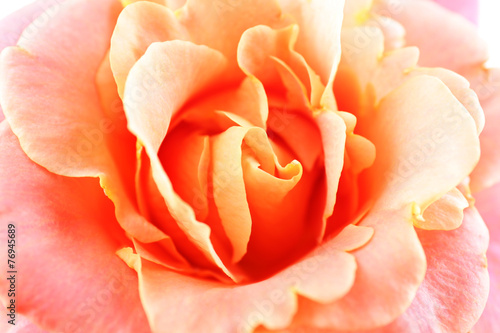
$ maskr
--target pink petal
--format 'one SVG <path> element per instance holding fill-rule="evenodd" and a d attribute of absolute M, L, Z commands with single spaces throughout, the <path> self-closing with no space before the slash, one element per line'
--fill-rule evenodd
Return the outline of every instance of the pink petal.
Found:
<path fill-rule="evenodd" d="M 388 7 L 384 10 L 389 12 L 392 18 L 400 22 L 405 27 L 407 45 L 416 46 L 421 50 L 419 65 L 429 67 L 442 67 L 456 71 L 466 66 L 479 65 L 488 59 L 487 45 L 479 36 L 475 26 L 459 15 L 451 12 L 430 1 L 413 0 L 405 1 L 386 1 Z"/>
<path fill-rule="evenodd" d="M 493 185 L 500 181 L 500 84 L 500 69 L 487 69 L 480 67 L 467 70 L 464 74 L 467 79 L 471 81 L 471 86 L 476 92 L 484 112 L 486 120 L 484 129 L 480 136 L 481 146 L 481 158 L 477 166 L 471 176 L 471 191 L 477 192 Z"/>
<path fill-rule="evenodd" d="M 495 332 L 500 330 L 500 243 L 500 183 L 492 187 L 482 191 L 474 195 L 476 201 L 475 205 L 487 224 L 490 234 L 490 242 L 488 250 L 486 254 L 488 262 L 488 268 L 490 279 L 490 291 L 486 307 L 482 315 L 477 324 L 473 327 L 473 332 L 478 333 L 486 333 Z"/>
<path fill-rule="evenodd" d="M 3 122 L 0 126 L 0 154 L 5 157 L 0 161 L 1 176 L 0 180 L 0 191 L 2 229 L 6 232 L 8 224 L 15 224 L 17 232 L 16 245 L 17 254 L 16 267 L 18 274 L 16 299 L 19 313 L 25 315 L 28 319 L 47 330 L 65 331 L 79 329 L 86 331 L 127 331 L 148 332 L 149 330 L 136 287 L 137 279 L 115 254 L 116 250 L 127 243 L 123 232 L 119 227 L 114 216 L 114 210 L 95 179 L 67 178 L 52 174 L 30 161 L 21 149 L 17 140 L 10 130 L 7 123 Z M 2 279 L 0 287 L 4 304 L 8 287 L 6 279 Z M 7 251 L 2 251 L 2 271 L 7 272 Z"/>
<path fill-rule="evenodd" d="M 218 283 L 213 281 L 194 278 L 166 270 L 146 260 L 141 260 L 133 255 L 123 258 L 129 261 L 139 273 L 140 291 L 153 331 L 160 331 L 165 327 L 174 332 L 251 332 L 253 328 L 261 324 L 271 329 L 286 328 L 296 310 L 298 294 L 324 302 L 330 302 L 342 296 L 350 287 L 354 278 L 356 265 L 351 255 L 345 252 L 354 250 L 367 242 L 373 235 L 372 228 L 349 226 L 338 238 L 327 243 L 299 263 L 268 279 L 252 284 L 236 286 Z M 335 261 L 336 265 L 325 265 L 327 264 Z"/>
<path fill-rule="evenodd" d="M 0 53 L 5 48 L 11 46 L 16 45 L 23 30 L 35 20 L 39 16 L 43 13 L 46 8 L 43 5 L 42 1 L 38 1 L 17 11 L 0 21 Z M 4 118 L 2 108 L 0 107 L 0 123 Z"/>
<path fill-rule="evenodd" d="M 488 296 L 489 280 L 485 252 L 488 245 L 488 231 L 476 209 L 470 208 L 465 210 L 464 220 L 461 227 L 452 231 L 429 231 L 419 230 L 418 235 L 426 254 L 428 265 L 425 279 L 418 291 L 417 295 L 409 309 L 393 323 L 373 332 L 388 333 L 406 332 L 410 333 L 429 332 L 469 332 L 483 311 Z M 495 330 L 487 330 L 486 332 L 492 332 Z"/>
<path fill-rule="evenodd" d="M 433 0 L 437 3 L 459 14 L 460 14 L 474 23 L 477 24 L 478 20 L 479 4 L 479 0 Z"/>

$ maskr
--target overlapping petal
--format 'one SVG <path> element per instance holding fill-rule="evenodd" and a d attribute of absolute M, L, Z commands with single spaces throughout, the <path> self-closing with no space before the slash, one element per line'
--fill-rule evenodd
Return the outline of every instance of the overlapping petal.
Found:
<path fill-rule="evenodd" d="M 0 126 L 1 153 L 4 157 L 0 163 L 0 199 L 2 210 L 0 214 L 2 228 L 7 228 L 7 224 L 14 224 L 16 229 L 16 267 L 19 272 L 16 295 L 17 311 L 44 329 L 62 331 L 80 329 L 88 331 L 103 331 L 128 330 L 147 333 L 148 329 L 137 290 L 137 278 L 114 253 L 126 243 L 125 235 L 116 221 L 113 208 L 95 179 L 68 178 L 56 175 L 35 164 L 25 155 L 7 123 L 3 122 Z M 4 305 L 7 297 L 8 281 L 3 279 L 0 285 Z M 7 251 L 2 253 L 2 268 L 7 271 Z M 30 203 L 29 207 L 19 206 L 20 201 Z M 30 175 L 30 182 L 25 181 L 26 175 Z M 61 315 L 66 319 L 61 321 Z"/>
<path fill-rule="evenodd" d="M 297 307 L 297 293 L 319 301 L 330 302 L 340 297 L 349 290 L 355 275 L 356 264 L 351 255 L 345 252 L 354 250 L 367 242 L 374 235 L 371 228 L 351 226 L 336 238 L 327 243 L 312 254 L 295 265 L 288 268 L 275 276 L 261 282 L 235 287 L 182 275 L 163 269 L 126 251 L 121 256 L 138 271 L 141 297 L 153 330 L 160 331 L 165 327 L 177 332 L 189 332 L 203 330 L 211 331 L 248 332 L 261 324 L 271 329 L 280 329 L 288 326 Z M 169 309 L 169 314 L 165 315 L 164 309 Z M 325 265 L 328 263 L 335 262 L 335 265 Z"/>

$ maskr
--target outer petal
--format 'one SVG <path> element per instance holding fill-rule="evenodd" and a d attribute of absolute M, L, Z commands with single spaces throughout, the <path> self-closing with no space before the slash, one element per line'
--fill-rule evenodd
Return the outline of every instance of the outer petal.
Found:
<path fill-rule="evenodd" d="M 19 46 L 6 49 L 2 54 L 1 67 L 2 71 L 0 93 L 2 107 L 14 133 L 19 137 L 23 149 L 31 159 L 55 173 L 67 176 L 100 176 L 107 195 L 115 202 L 118 218 L 123 227 L 132 235 L 143 241 L 158 240 L 167 237 L 142 218 L 130 198 L 134 198 L 130 185 L 130 173 L 130 158 L 135 159 L 135 142 L 130 140 L 130 134 L 124 136 L 118 135 L 123 129 L 108 130 L 102 125 L 110 121 L 109 116 L 104 113 L 96 87 L 96 74 L 109 47 L 109 39 L 121 5 L 113 0 L 97 0 L 85 1 L 68 1 L 59 6 L 51 19 L 30 35 L 30 28 L 26 29 L 19 42 Z M 45 20 L 42 16 L 29 27 L 35 27 Z M 66 47 L 66 45 L 79 45 L 80 47 Z"/>
<path fill-rule="evenodd" d="M 479 0 L 433 0 L 446 8 L 460 14 L 468 19 L 472 22 L 477 24 L 479 7 Z"/>
<path fill-rule="evenodd" d="M 16 318 L 15 325 L 12 325 L 4 321 L 0 324 L 0 328 L 2 332 L 9 333 L 49 333 L 42 329 L 33 323 L 28 319 L 24 316 L 16 313 Z"/>
<path fill-rule="evenodd" d="M 42 1 L 38 1 L 19 10 L 0 21 L 0 52 L 6 47 L 14 45 L 18 42 L 19 37 L 25 28 L 33 22 L 37 17 L 43 13 L 46 8 L 42 5 Z M 0 107 L 0 123 L 4 118 L 2 108 Z"/>
<path fill-rule="evenodd" d="M 477 132 L 474 121 L 467 111 L 439 79 L 426 76 L 419 76 L 409 80 L 382 100 L 371 121 L 369 137 L 377 148 L 377 157 L 372 171 L 375 182 L 375 204 L 368 216 L 362 220 L 360 225 L 373 226 L 376 231 L 372 241 L 354 253 L 359 267 L 354 286 L 348 294 L 338 302 L 325 306 L 304 302 L 304 307 L 300 307 L 299 320 L 304 325 L 334 328 L 344 330 L 370 329 L 390 323 L 406 310 L 411 303 L 425 274 L 425 256 L 412 225 L 412 210 L 415 206 L 426 207 L 451 189 L 470 173 L 479 156 Z M 431 132 L 436 128 L 442 131 L 439 140 L 433 141 L 432 149 L 420 152 L 418 146 L 433 137 Z M 442 165 L 447 163 L 451 166 L 445 171 L 435 169 L 435 165 Z"/>
<path fill-rule="evenodd" d="M 480 136 L 481 144 L 481 158 L 477 166 L 471 176 L 471 191 L 476 192 L 493 185 L 500 181 L 500 84 L 500 69 L 486 69 L 481 67 L 467 70 L 464 75 L 467 79 L 471 81 L 471 86 L 476 92 L 478 96 L 485 115 L 486 120 L 484 129 Z"/>
<path fill-rule="evenodd" d="M 417 295 L 409 309 L 393 323 L 373 332 L 388 333 L 406 332 L 410 333 L 429 332 L 469 332 L 481 314 L 488 298 L 489 280 L 485 254 L 488 244 L 488 231 L 476 209 L 470 208 L 465 211 L 464 221 L 461 227 L 452 231 L 418 231 L 419 239 L 423 246 L 428 261 L 428 265 L 425 279 L 418 291 Z M 486 332 L 493 332 L 496 330 L 487 330 Z"/>
<path fill-rule="evenodd" d="M 419 47 L 421 54 L 419 64 L 428 67 L 444 67 L 454 71 L 458 71 L 465 66 L 474 65 L 480 65 L 488 59 L 487 45 L 479 36 L 475 26 L 459 15 L 451 12 L 430 1 L 413 0 L 403 1 L 392 1 L 386 0 L 386 6 L 383 10 L 388 11 L 392 18 L 401 23 L 405 27 L 407 44 Z"/>
<path fill-rule="evenodd" d="M 96 180 L 67 178 L 52 174 L 30 161 L 21 149 L 17 140 L 10 130 L 7 123 L 3 122 L 0 126 L 0 154 L 5 157 L 0 161 L 0 199 L 2 210 L 0 217 L 3 236 L 9 223 L 16 225 L 16 249 L 18 253 L 16 263 L 18 274 L 18 293 L 16 297 L 19 312 L 45 329 L 60 331 L 72 331 L 77 329 L 88 332 L 117 331 L 130 331 L 145 332 L 149 331 L 136 288 L 137 279 L 114 253 L 124 242 L 124 234 L 119 228 L 114 216 L 113 208 L 104 195 Z M 7 302 L 7 281 L 3 278 L 0 286 L 3 303 Z M 7 271 L 7 260 L 5 250 L 2 254 L 2 270 Z"/>
<path fill-rule="evenodd" d="M 484 219 L 490 232 L 490 242 L 487 253 L 488 268 L 490 279 L 490 291 L 486 307 L 482 315 L 477 324 L 473 328 L 472 332 L 477 333 L 486 333 L 500 331 L 500 323 L 499 319 L 500 313 L 500 183 L 492 187 L 475 194 L 476 204 L 477 209 Z"/>
<path fill-rule="evenodd" d="M 152 328 L 156 332 L 195 332 L 199 331 L 216 332 L 250 332 L 260 324 L 272 329 L 284 328 L 288 326 L 296 309 L 296 294 L 327 302 L 342 296 L 349 288 L 354 277 L 356 265 L 351 256 L 347 252 L 364 245 L 374 233 L 370 228 L 350 226 L 337 238 L 327 243 L 305 259 L 271 278 L 252 284 L 240 286 L 225 285 L 211 281 L 198 279 L 171 272 L 147 261 L 125 252 L 123 256 L 139 273 L 140 291 Z M 337 265 L 323 264 L 327 262 Z"/>

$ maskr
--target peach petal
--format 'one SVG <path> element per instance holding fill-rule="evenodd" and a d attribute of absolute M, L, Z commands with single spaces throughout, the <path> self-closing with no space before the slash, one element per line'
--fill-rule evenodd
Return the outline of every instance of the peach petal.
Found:
<path fill-rule="evenodd" d="M 48 331 L 71 331 L 76 329 L 106 331 L 128 331 L 147 332 L 146 318 L 136 289 L 137 279 L 113 252 L 128 243 L 114 216 L 113 208 L 95 179 L 62 177 L 51 173 L 31 161 L 20 148 L 19 143 L 6 122 L 1 122 L 0 127 L 0 148 L 3 158 L 0 162 L 2 173 L 0 180 L 0 199 L 3 210 L 1 216 L 2 224 L 6 229 L 9 222 L 14 224 L 20 236 L 16 264 L 23 277 L 17 280 L 17 312 Z M 3 279 L 0 285 L 4 304 L 7 296 L 7 280 Z M 7 251 L 2 254 L 2 270 L 7 271 Z M 57 272 L 57 283 L 54 283 L 54 272 Z"/>
<path fill-rule="evenodd" d="M 207 236 L 203 234 L 207 229 L 203 226 L 197 231 L 198 223 L 186 222 L 180 225 L 173 217 L 153 177 L 150 160 L 142 147 L 139 152 L 137 183 L 141 213 L 172 238 L 178 251 L 192 266 L 191 268 L 176 264 L 170 259 L 174 258 L 171 253 L 166 253 L 169 249 L 159 242 L 146 244 L 135 241 L 137 253 L 147 259 L 167 267 L 197 275 L 201 272 L 206 272 L 221 281 L 232 282 L 220 267 L 226 267 L 221 264 L 218 256 L 212 257 L 214 251 L 223 257 L 225 261 L 229 260 L 230 249 L 222 243 L 220 236 L 224 232 L 217 229 L 213 230 L 214 224 L 209 215 L 205 223 L 210 226 L 210 232 Z M 191 226 L 191 231 L 187 232 L 184 231 Z"/>
<path fill-rule="evenodd" d="M 152 263 L 130 255 L 124 259 L 139 272 L 139 286 L 142 299 L 153 331 L 161 331 L 162 326 L 178 332 L 189 332 L 202 330 L 213 331 L 217 330 L 231 332 L 251 332 L 259 323 L 273 330 L 287 327 L 296 311 L 297 295 L 313 295 L 322 300 L 338 298 L 348 290 L 354 278 L 356 265 L 351 256 L 345 252 L 345 248 L 356 248 L 366 243 L 372 237 L 373 229 L 352 226 L 347 229 L 343 242 L 338 244 L 333 240 L 327 243 L 303 260 L 272 277 L 260 282 L 235 287 L 208 280 L 199 279 L 170 272 Z M 334 262 L 331 258 L 339 258 L 335 265 L 325 264 Z M 164 308 L 170 309 L 169 316 L 164 315 Z"/>
<path fill-rule="evenodd" d="M 453 13 L 431 1 L 412 0 L 408 1 L 392 1 L 386 0 L 382 9 L 391 13 L 391 17 L 401 23 L 405 27 L 407 45 L 413 45 L 419 47 L 421 54 L 418 64 L 427 67 L 444 67 L 460 73 L 460 69 L 466 66 L 483 64 L 488 58 L 487 44 L 479 36 L 476 27 L 460 15 Z"/>
<path fill-rule="evenodd" d="M 141 217 L 129 198 L 129 191 L 116 165 L 126 158 L 126 152 L 112 153 L 108 145 L 114 145 L 116 139 L 104 130 L 102 125 L 107 119 L 103 112 L 95 84 L 95 75 L 99 68 L 109 45 L 109 40 L 120 5 L 110 0 L 106 2 L 98 1 L 79 1 L 62 3 L 50 21 L 42 29 L 36 28 L 40 22 L 35 21 L 36 35 L 32 36 L 28 27 L 19 40 L 19 46 L 6 49 L 2 54 L 1 101 L 5 114 L 14 133 L 20 138 L 21 146 L 31 159 L 55 173 L 67 176 L 100 176 L 103 186 L 116 205 L 118 219 L 123 227 L 133 235 L 145 241 L 161 239 L 165 236 Z M 61 46 L 68 44 L 86 45 L 83 50 Z M 32 94 L 32 89 L 37 89 L 37 94 Z M 72 29 L 60 29 L 62 27 L 72 27 Z"/>
<path fill-rule="evenodd" d="M 323 216 L 325 220 L 332 215 L 336 200 L 336 196 L 341 172 L 343 168 L 346 137 L 346 126 L 342 118 L 332 111 L 322 111 L 315 117 L 315 121 L 320 131 L 323 146 L 327 191 L 327 196 Z"/>
<path fill-rule="evenodd" d="M 270 27 L 260 25 L 249 29 L 244 32 L 239 43 L 238 48 L 237 57 L 239 66 L 247 75 L 257 77 L 264 85 L 270 93 L 276 92 L 283 83 L 287 96 L 297 108 L 310 108 L 309 98 L 314 99 L 318 89 L 325 89 L 318 86 L 322 84 L 314 81 L 315 74 L 301 55 L 293 50 L 295 44 L 299 33 L 299 27 L 295 24 L 282 29 L 271 29 Z M 259 44 L 259 48 L 254 46 Z"/>
<path fill-rule="evenodd" d="M 226 112 L 232 116 L 237 116 L 247 121 L 253 126 L 257 126 L 265 129 L 269 108 L 266 93 L 261 82 L 253 77 L 247 77 L 236 87 L 232 87 L 209 95 L 200 100 L 186 106 L 179 115 L 172 120 L 171 127 L 175 127 L 180 122 L 185 121 L 194 125 L 206 126 L 210 126 L 211 123 L 216 122 L 217 112 Z"/>
<path fill-rule="evenodd" d="M 249 129 L 238 127 L 231 127 L 227 131 L 212 138 L 213 180 L 213 194 L 215 203 L 225 231 L 233 247 L 233 252 L 232 261 L 237 262 L 244 256 L 247 251 L 247 247 L 252 229 L 252 217 L 249 210 L 243 175 L 243 171 L 241 165 L 243 140 Z"/>
<path fill-rule="evenodd" d="M 414 221 L 415 226 L 421 229 L 428 230 L 453 230 L 457 228 L 462 224 L 463 216 L 463 210 L 469 206 L 469 203 L 462 193 L 456 188 L 454 188 L 429 206 L 423 213 L 421 218 L 416 218 Z"/>
<path fill-rule="evenodd" d="M 321 138 L 318 127 L 312 120 L 308 119 L 303 115 L 292 112 L 287 109 L 281 110 L 275 110 L 271 112 L 267 123 L 269 128 L 272 132 L 280 137 L 295 154 L 297 160 L 303 165 L 305 169 L 311 171 L 322 152 L 322 145 Z M 269 138 L 273 139 L 272 134 Z"/>
<path fill-rule="evenodd" d="M 111 39 L 110 53 L 111 65 L 118 89 L 119 94 L 123 99 L 123 94 L 125 87 L 125 83 L 130 70 L 137 61 L 146 51 L 149 46 L 155 42 L 160 42 L 177 39 L 184 40 L 189 40 L 189 35 L 185 28 L 181 25 L 172 11 L 166 7 L 147 1 L 139 1 L 129 5 L 121 12 Z"/>
<path fill-rule="evenodd" d="M 481 67 L 470 69 L 464 72 L 464 76 L 470 81 L 472 87 L 478 96 L 486 118 L 486 123 L 483 131 L 480 136 L 481 148 L 481 158 L 471 176 L 471 191 L 476 192 L 493 185 L 500 181 L 500 150 L 497 148 L 500 147 L 500 137 L 499 133 L 500 115 L 499 109 L 500 101 L 500 69 L 486 69 Z"/>
<path fill-rule="evenodd" d="M 478 333 L 484 333 L 495 332 L 500 329 L 500 323 L 498 319 L 500 315 L 500 232 L 500 183 L 474 195 L 476 202 L 475 206 L 485 221 L 490 233 L 490 243 L 486 253 L 490 283 L 490 289 L 487 304 L 479 320 L 473 328 L 471 332 Z"/>
<path fill-rule="evenodd" d="M 5 333 L 49 333 L 48 331 L 44 330 L 30 321 L 29 319 L 22 315 L 18 313 L 16 317 L 15 325 L 10 325 L 7 321 L 3 321 L 0 325 L 0 330 Z"/>
<path fill-rule="evenodd" d="M 488 230 L 475 208 L 465 209 L 463 225 L 454 231 L 429 231 L 419 230 L 418 234 L 428 261 L 428 266 L 426 276 L 411 306 L 396 321 L 385 327 L 368 332 L 390 333 L 403 332 L 415 333 L 422 332 L 470 332 L 473 326 L 483 311 L 488 296 L 489 282 L 485 252 L 488 245 Z M 475 328 L 472 332 L 482 332 Z M 483 332 L 492 332 L 490 329 Z"/>
<path fill-rule="evenodd" d="M 479 157 L 479 145 L 475 123 L 468 111 L 452 94 L 450 90 L 438 79 L 430 76 L 421 75 L 410 79 L 393 91 L 382 100 L 370 125 L 370 134 L 366 136 L 377 146 L 377 157 L 375 168 L 378 172 L 381 195 L 378 199 L 377 205 L 387 208 L 398 207 L 412 203 L 423 209 L 454 187 L 472 171 Z M 445 173 L 435 167 L 439 165 L 449 165 Z"/>
<path fill-rule="evenodd" d="M 237 46 L 244 31 L 252 27 L 259 25 L 266 25 L 274 28 L 282 26 L 285 24 L 281 11 L 275 0 L 244 0 L 240 1 L 222 0 L 215 2 L 208 0 L 189 0 L 186 4 L 177 14 L 179 20 L 186 28 L 189 32 L 191 41 L 197 44 L 206 45 L 221 52 L 228 60 L 228 75 L 230 80 L 238 80 L 243 78 L 243 73 L 238 69 L 237 60 Z"/>
<path fill-rule="evenodd" d="M 180 198 L 173 188 L 171 181 L 165 171 L 157 155 L 160 147 L 167 133 L 172 116 L 192 97 L 197 93 L 201 92 L 213 78 L 218 76 L 224 70 L 226 63 L 224 56 L 219 52 L 206 47 L 183 41 L 167 41 L 162 43 L 155 43 L 149 47 L 144 56 L 139 59 L 129 73 L 124 94 L 124 104 L 130 130 L 137 136 L 138 140 L 144 147 L 150 160 L 153 179 L 164 199 L 170 213 L 181 229 L 206 257 L 224 271 L 228 276 L 235 278 L 229 271 L 217 254 L 210 239 L 211 227 L 196 220 L 193 208 Z"/>
<path fill-rule="evenodd" d="M 296 324 L 302 326 L 354 331 L 375 327 L 389 323 L 402 313 L 411 303 L 424 276 L 426 267 L 424 253 L 411 222 L 412 217 L 409 208 L 391 211 L 373 211 L 361 222 L 359 226 L 372 227 L 375 231 L 373 237 L 365 246 L 353 252 L 358 266 L 354 283 L 347 295 L 335 302 L 328 304 L 320 304 L 303 299 L 299 304 L 299 311 L 295 319 Z"/>
<path fill-rule="evenodd" d="M 125 7 L 131 4 L 142 1 L 147 1 L 162 5 L 167 7 L 174 11 L 185 5 L 186 1 L 187 0 L 121 0 L 123 6 Z"/>
<path fill-rule="evenodd" d="M 284 13 L 292 15 L 301 29 L 295 47 L 296 51 L 304 57 L 307 63 L 320 78 L 325 87 L 321 104 L 327 107 L 334 107 L 334 105 L 327 105 L 329 99 L 333 100 L 332 88 L 333 82 L 341 54 L 340 34 L 343 14 L 343 1 L 302 0 L 298 1 L 282 0 L 278 0 Z"/>
<path fill-rule="evenodd" d="M 206 195 L 206 181 L 208 177 L 208 162 L 203 160 L 203 154 L 205 151 L 205 144 L 209 141 L 209 136 L 200 134 L 195 132 L 186 126 L 179 126 L 169 133 L 158 154 L 159 159 L 163 162 L 165 170 L 172 182 L 175 190 L 181 198 L 192 206 L 198 219 L 203 221 L 208 214 L 208 201 Z M 209 152 L 206 158 L 211 157 Z"/>
<path fill-rule="evenodd" d="M 470 84 L 465 78 L 449 70 L 441 68 L 417 68 L 408 73 L 408 77 L 412 77 L 418 75 L 430 75 L 438 78 L 446 85 L 461 104 L 465 106 L 475 121 L 478 134 L 481 133 L 485 125 L 485 117 L 476 93 L 471 89 Z"/>

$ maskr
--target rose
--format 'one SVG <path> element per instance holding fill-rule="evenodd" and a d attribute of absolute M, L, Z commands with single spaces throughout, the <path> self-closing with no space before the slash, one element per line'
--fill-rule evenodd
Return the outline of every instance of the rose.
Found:
<path fill-rule="evenodd" d="M 128 5 L 114 22 L 121 9 L 114 1 L 71 1 L 54 5 L 26 29 L 16 47 L 4 51 L 1 64 L 2 82 L 1 102 L 7 118 L 2 124 L 2 153 L 10 158 L 2 164 L 2 220 L 19 225 L 19 268 L 25 279 L 19 281 L 18 311 L 43 328 L 58 331 L 249 331 L 260 325 L 268 329 L 311 330 L 311 326 L 344 330 L 372 329 L 386 325 L 382 330 L 449 328 L 453 331 L 468 331 L 477 320 L 486 301 L 487 277 L 484 255 L 488 235 L 475 208 L 469 208 L 467 184 L 463 182 L 478 160 L 478 134 L 482 128 L 482 110 L 464 78 L 446 70 L 416 67 L 417 55 L 414 48 L 401 48 L 401 27 L 395 19 L 413 5 L 440 12 L 436 6 L 412 3 L 380 3 L 372 9 L 353 1 L 347 2 L 341 31 L 342 2 L 281 2 L 285 15 L 272 2 L 250 7 L 243 2 L 221 1 L 209 7 L 205 1 L 192 1 L 175 15 L 165 7 L 145 2 Z M 115 256 L 114 251 L 138 272 L 139 279 Z M 95 180 L 76 177 L 99 177 L 110 204 Z M 490 177 L 481 170 L 471 184 Z M 410 34 L 411 17 L 400 20 Z M 426 324 L 416 321 L 425 312 Z M 113 29 L 109 59 L 106 54 Z M 423 62 L 426 43 L 421 43 Z"/>

